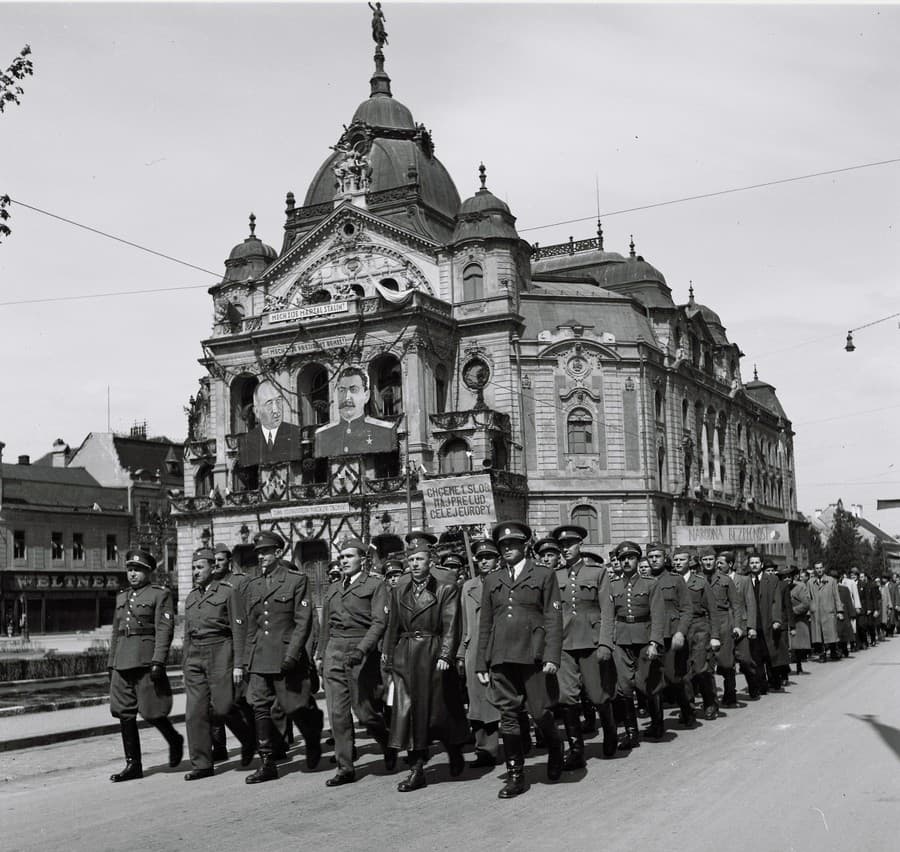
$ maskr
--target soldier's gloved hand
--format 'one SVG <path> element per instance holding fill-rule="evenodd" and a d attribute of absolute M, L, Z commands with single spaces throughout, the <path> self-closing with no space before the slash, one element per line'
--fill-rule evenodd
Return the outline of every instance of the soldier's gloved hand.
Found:
<path fill-rule="evenodd" d="M 600 645 L 597 650 L 597 655 L 598 659 L 602 662 L 609 662 L 612 658 L 612 652 L 608 647 Z"/>
<path fill-rule="evenodd" d="M 297 659 L 290 657 L 285 657 L 280 665 L 281 672 L 285 674 L 293 671 L 297 669 L 299 662 Z"/>
<path fill-rule="evenodd" d="M 748 628 L 748 638 L 751 639 L 756 639 L 757 637 L 757 632 L 754 628 L 750 628 L 749 630 Z"/>
<path fill-rule="evenodd" d="M 736 640 L 740 640 L 742 638 L 743 634 L 742 630 L 738 627 L 734 627 L 732 631 L 733 635 Z"/>
<path fill-rule="evenodd" d="M 346 654 L 346 662 L 351 666 L 360 665 L 365 658 L 364 652 L 358 648 L 354 648 Z"/>
<path fill-rule="evenodd" d="M 490 685 L 490 676 L 488 672 L 479 671 L 476 674 L 478 680 L 481 685 L 486 686 Z"/>
<path fill-rule="evenodd" d="M 680 650 L 684 647 L 685 643 L 685 638 L 684 634 L 680 631 L 676 631 L 673 635 L 671 645 L 672 649 L 676 651 Z"/>
<path fill-rule="evenodd" d="M 166 679 L 166 671 L 164 666 L 159 663 L 152 663 L 150 669 L 150 678 L 153 683 L 160 683 Z"/>
<path fill-rule="evenodd" d="M 714 638 L 710 640 L 710 646 L 713 651 L 718 651 L 721 647 L 721 643 L 719 639 Z"/>

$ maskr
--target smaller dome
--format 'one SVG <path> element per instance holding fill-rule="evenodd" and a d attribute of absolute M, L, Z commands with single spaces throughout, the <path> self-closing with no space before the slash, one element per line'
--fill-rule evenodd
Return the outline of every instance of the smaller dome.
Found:
<path fill-rule="evenodd" d="M 716 325 L 720 327 L 724 327 L 718 314 L 706 305 L 698 304 L 697 307 L 700 313 L 708 325 Z"/>
<path fill-rule="evenodd" d="M 473 196 L 463 201 L 456 216 L 456 225 L 453 236 L 452 242 L 458 242 L 470 239 L 500 238 L 505 239 L 518 240 L 519 236 L 515 228 L 515 218 L 506 204 L 491 193 L 486 186 L 486 171 L 483 162 L 479 167 L 481 187 Z"/>
<path fill-rule="evenodd" d="M 413 130 L 417 129 L 412 115 L 409 109 L 390 95 L 382 94 L 375 94 L 364 101 L 359 105 L 354 114 L 351 123 L 362 122 L 374 127 L 396 129 Z"/>
<path fill-rule="evenodd" d="M 251 213 L 249 218 L 250 222 L 250 235 L 232 249 L 228 257 L 228 261 L 240 261 L 253 258 L 263 258 L 269 261 L 274 260 L 277 256 L 276 250 L 272 247 L 262 242 L 259 238 L 255 236 L 255 215 Z"/>
<path fill-rule="evenodd" d="M 476 192 L 474 196 L 466 199 L 461 204 L 458 216 L 464 216 L 469 214 L 482 213 L 486 213 L 496 211 L 511 215 L 508 205 L 496 197 L 487 188 L 482 188 Z"/>
<path fill-rule="evenodd" d="M 665 279 L 661 272 L 652 265 L 644 260 L 642 256 L 624 258 L 622 262 L 607 265 L 598 270 L 598 280 L 602 287 L 612 287 L 643 282 L 654 282 L 666 285 Z"/>

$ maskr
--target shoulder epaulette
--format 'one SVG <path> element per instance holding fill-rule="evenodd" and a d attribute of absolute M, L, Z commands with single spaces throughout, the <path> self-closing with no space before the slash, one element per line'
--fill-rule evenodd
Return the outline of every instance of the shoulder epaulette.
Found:
<path fill-rule="evenodd" d="M 168 587 L 164 585 L 158 584 L 151 584 L 151 587 L 155 589 L 165 591 L 169 591 Z"/>
<path fill-rule="evenodd" d="M 226 586 L 226 587 L 230 588 L 234 588 L 233 584 L 228 581 L 224 580 L 220 580 L 219 582 L 218 580 L 218 585 Z"/>
<path fill-rule="evenodd" d="M 293 574 L 299 576 L 303 576 L 302 572 L 294 568 L 288 568 L 287 570 L 289 574 Z"/>

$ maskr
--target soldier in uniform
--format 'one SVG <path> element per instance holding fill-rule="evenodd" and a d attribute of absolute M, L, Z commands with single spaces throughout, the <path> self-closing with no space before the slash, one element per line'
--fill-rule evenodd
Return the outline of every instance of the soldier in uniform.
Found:
<path fill-rule="evenodd" d="M 668 688 L 679 706 L 681 724 L 688 728 L 693 727 L 696 721 L 693 707 L 685 692 L 684 683 L 689 667 L 689 650 L 686 640 L 690 619 L 690 602 L 687 588 L 680 575 L 672 570 L 664 545 L 656 540 L 647 545 L 647 557 L 651 571 L 651 576 L 655 578 L 657 591 L 662 599 L 665 612 L 663 633 L 665 650 L 658 678 L 648 684 L 648 708 L 652 722 L 646 731 L 646 736 L 658 739 L 665 734 L 663 718 L 662 690 Z"/>
<path fill-rule="evenodd" d="M 383 564 L 384 570 L 384 578 L 387 585 L 392 588 L 396 586 L 406 570 L 404 558 L 403 554 L 399 553 L 388 555 Z"/>
<path fill-rule="evenodd" d="M 138 713 L 164 736 L 169 746 L 169 765 L 173 768 L 181 764 L 184 739 L 174 728 L 168 717 L 172 707 L 172 694 L 166 671 L 166 661 L 174 633 L 174 614 L 171 593 L 165 586 L 150 584 L 150 576 L 157 568 L 155 558 L 145 550 L 135 549 L 126 553 L 126 569 L 129 586 L 117 596 L 110 641 L 108 664 L 110 675 L 110 712 L 120 723 L 126 765 L 122 771 L 111 776 L 113 783 L 142 778 L 142 761 L 137 719 Z"/>
<path fill-rule="evenodd" d="M 617 677 L 617 701 L 620 717 L 624 722 L 625 733 L 619 744 L 620 749 L 627 750 L 640 746 L 634 700 L 635 689 L 646 693 L 647 683 L 652 683 L 655 676 L 652 668 L 657 665 L 660 650 L 664 648 L 664 631 L 665 611 L 662 598 L 657 591 L 655 580 L 641 577 L 637 574 L 637 564 L 642 554 L 639 545 L 625 540 L 616 547 L 617 560 L 622 570 L 622 576 L 610 582 L 609 592 L 612 603 L 614 624 L 614 658 Z"/>
<path fill-rule="evenodd" d="M 241 596 L 230 582 L 213 578 L 214 552 L 206 547 L 194 552 L 192 564 L 194 585 L 185 602 L 184 644 L 184 679 L 186 698 L 185 718 L 192 769 L 185 776 L 185 780 L 196 780 L 213 775 L 215 755 L 211 733 L 211 719 L 230 728 L 242 745 L 241 763 L 245 766 L 251 762 L 255 751 L 254 731 L 245 722 L 235 705 L 235 687 L 243 682 L 242 670 L 246 628 Z"/>
<path fill-rule="evenodd" d="M 384 749 L 385 764 L 390 772 L 396 764 L 396 752 L 387 747 L 388 734 L 379 693 L 381 689 L 381 663 L 378 645 L 385 631 L 389 609 L 388 587 L 380 577 L 372 576 L 363 571 L 363 560 L 368 548 L 362 541 L 351 537 L 340 545 L 342 579 L 328 588 L 323 605 L 317 663 L 323 676 L 329 717 L 335 742 L 336 774 L 325 782 L 327 786 L 334 787 L 354 782 L 356 778 L 353 755 L 354 743 L 353 712 L 371 737 Z"/>
<path fill-rule="evenodd" d="M 727 574 L 717 569 L 717 558 L 713 547 L 706 547 L 701 550 L 701 566 L 709 587 L 720 623 L 720 647 L 714 654 L 714 660 L 718 673 L 722 675 L 724 684 L 723 705 L 729 708 L 737 707 L 735 664 L 735 642 L 743 637 L 746 627 L 746 615 L 743 610 L 743 601 L 734 583 Z"/>
<path fill-rule="evenodd" d="M 550 535 L 562 548 L 564 563 L 554 570 L 562 604 L 563 624 L 563 640 L 561 662 L 558 677 L 562 710 L 569 746 L 564 762 L 564 770 L 585 768 L 584 744 L 580 718 L 581 694 L 583 688 L 592 704 L 597 708 L 604 734 L 603 755 L 610 758 L 616 751 L 616 727 L 612 707 L 616 689 L 616 674 L 613 659 L 613 635 L 612 606 L 609 594 L 609 578 L 603 565 L 588 565 L 581 556 L 581 544 L 588 532 L 581 526 L 572 524 L 556 527 Z"/>
<path fill-rule="evenodd" d="M 523 522 L 509 521 L 494 525 L 491 535 L 507 567 L 484 577 L 476 669 L 478 679 L 484 687 L 490 685 L 492 700 L 501 713 L 500 725 L 508 770 L 506 784 L 498 794 L 500 798 L 511 798 L 525 792 L 523 740 L 519 722 L 519 713 L 523 701 L 543 734 L 548 750 L 547 777 L 553 782 L 561 777 L 563 760 L 562 744 L 552 710 L 558 698 L 557 672 L 560 664 L 562 637 L 561 606 L 558 587 L 553 573 L 526 557 L 526 546 L 531 537 L 531 529 Z"/>
<path fill-rule="evenodd" d="M 313 609 L 308 598 L 308 579 L 280 558 L 285 546 L 284 539 L 275 531 L 262 531 L 255 536 L 254 542 L 259 558 L 260 575 L 247 583 L 245 595 L 247 623 L 246 667 L 250 678 L 246 697 L 254 710 L 261 766 L 244 780 L 252 784 L 275 780 L 279 776 L 274 759 L 272 705 L 276 700 L 286 715 L 296 723 L 305 740 L 307 768 L 315 769 L 321 756 L 322 711 L 315 705 L 306 644 L 312 629 Z"/>

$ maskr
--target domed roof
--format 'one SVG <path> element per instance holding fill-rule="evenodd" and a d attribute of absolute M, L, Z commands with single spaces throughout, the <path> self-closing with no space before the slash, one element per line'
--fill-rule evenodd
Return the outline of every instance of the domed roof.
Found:
<path fill-rule="evenodd" d="M 257 277 L 278 255 L 274 248 L 262 242 L 255 234 L 255 216 L 252 212 L 249 217 L 250 229 L 249 236 L 233 247 L 225 263 L 226 271 L 222 283 L 241 281 L 251 277 Z"/>
<path fill-rule="evenodd" d="M 619 263 L 607 263 L 597 271 L 597 278 L 601 286 L 608 287 L 622 286 L 636 283 L 653 282 L 667 285 L 663 274 L 641 256 L 625 257 Z"/>
<path fill-rule="evenodd" d="M 359 122 L 382 128 L 415 130 L 416 128 L 411 111 L 404 105 L 395 99 L 391 95 L 378 93 L 371 96 L 360 104 L 353 115 L 352 122 Z"/>
<path fill-rule="evenodd" d="M 276 250 L 272 247 L 264 243 L 258 238 L 251 235 L 242 242 L 236 245 L 229 254 L 228 260 L 239 260 L 262 257 L 268 260 L 274 260 L 277 256 Z"/>
<path fill-rule="evenodd" d="M 716 325 L 722 327 L 724 327 L 718 314 L 706 305 L 698 304 L 697 307 L 700 313 L 708 325 Z"/>
<path fill-rule="evenodd" d="M 500 238 L 518 240 L 519 236 L 515 228 L 515 219 L 506 203 L 500 200 L 487 189 L 484 163 L 479 168 L 482 187 L 474 194 L 461 203 L 456 218 L 457 223 L 453 235 L 453 242 L 459 242 L 468 239 Z"/>

